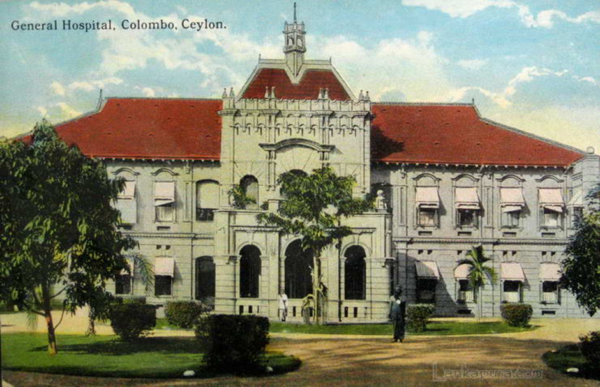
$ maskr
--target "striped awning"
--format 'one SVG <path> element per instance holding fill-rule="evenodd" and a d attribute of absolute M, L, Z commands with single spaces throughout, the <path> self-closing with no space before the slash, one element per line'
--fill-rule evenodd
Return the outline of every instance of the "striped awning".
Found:
<path fill-rule="evenodd" d="M 518 281 L 525 282 L 525 276 L 521 264 L 513 262 L 506 262 L 501 264 L 501 279 L 504 280 L 514 281 Z"/>
<path fill-rule="evenodd" d="M 415 263 L 417 275 L 420 279 L 439 279 L 440 277 L 439 269 L 436 262 L 432 261 L 416 261 Z"/>

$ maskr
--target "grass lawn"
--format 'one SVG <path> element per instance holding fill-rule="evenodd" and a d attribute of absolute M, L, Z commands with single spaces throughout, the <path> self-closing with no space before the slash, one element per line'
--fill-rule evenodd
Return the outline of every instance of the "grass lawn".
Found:
<path fill-rule="evenodd" d="M 480 322 L 435 321 L 428 324 L 426 331 L 417 333 L 408 333 L 409 336 L 437 335 L 435 336 L 458 335 L 508 333 L 528 331 L 536 328 L 536 326 L 532 326 L 524 328 L 516 327 L 511 327 L 501 321 L 493 322 Z M 345 325 L 312 325 L 290 324 L 278 322 L 271 322 L 270 332 L 275 333 L 298 333 L 321 334 L 358 335 L 384 335 L 391 336 L 393 328 L 391 324 L 367 324 Z"/>
<path fill-rule="evenodd" d="M 542 357 L 543 361 L 550 367 L 558 371 L 569 375 L 593 379 L 600 380 L 600 368 L 587 364 L 585 359 L 581 352 L 578 344 L 571 344 L 563 347 L 554 352 L 550 351 L 545 353 Z M 570 368 L 578 368 L 580 372 L 576 374 L 567 373 L 566 370 Z"/>
<path fill-rule="evenodd" d="M 201 364 L 203 356 L 200 343 L 194 338 L 172 337 L 151 337 L 132 343 L 123 342 L 116 336 L 102 336 L 88 337 L 77 335 L 58 335 L 57 339 L 59 353 L 55 356 L 49 356 L 47 352 L 47 335 L 39 333 L 2 334 L 2 369 L 74 375 L 110 377 L 180 378 L 185 370 L 194 370 L 197 377 L 215 376 Z M 274 374 L 296 370 L 301 362 L 296 358 L 278 353 L 268 353 L 265 363 L 273 368 Z"/>

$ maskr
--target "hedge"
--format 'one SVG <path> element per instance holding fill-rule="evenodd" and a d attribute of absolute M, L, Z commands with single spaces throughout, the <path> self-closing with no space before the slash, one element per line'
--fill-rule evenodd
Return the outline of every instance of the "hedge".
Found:
<path fill-rule="evenodd" d="M 531 305 L 525 304 L 512 303 L 501 304 L 501 316 L 509 326 L 518 327 L 527 327 L 531 318 L 533 311 Z"/>
<path fill-rule="evenodd" d="M 148 305 L 137 302 L 131 302 L 127 303 L 114 303 L 111 305 L 110 316 L 111 326 L 116 334 L 126 341 L 131 341 L 147 335 L 156 325 L 156 307 L 153 305 Z"/>
<path fill-rule="evenodd" d="M 266 317 L 231 315 L 210 315 L 199 320 L 195 328 L 196 337 L 202 341 L 206 347 L 205 361 L 208 366 L 215 369 L 235 370 L 240 372 L 254 370 L 259 366 L 265 351 L 266 346 L 269 342 L 269 321 Z"/>
<path fill-rule="evenodd" d="M 406 315 L 407 322 L 407 327 L 408 331 L 413 332 L 421 332 L 425 331 L 428 322 L 434 312 L 435 308 L 433 305 L 427 304 L 416 304 L 412 305 L 407 305 L 407 317 Z"/>
<path fill-rule="evenodd" d="M 600 365 L 600 331 L 593 331 L 584 336 L 580 336 L 580 346 L 582 354 L 590 365 Z"/>
<path fill-rule="evenodd" d="M 195 322 L 205 314 L 209 312 L 211 309 L 200 302 L 190 301 L 175 301 L 171 302 L 167 302 L 165 306 L 165 315 L 169 324 L 178 327 L 188 329 L 194 327 Z"/>

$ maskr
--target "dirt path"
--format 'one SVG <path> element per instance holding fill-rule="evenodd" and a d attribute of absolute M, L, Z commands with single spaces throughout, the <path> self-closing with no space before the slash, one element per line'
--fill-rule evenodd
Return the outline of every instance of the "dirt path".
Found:
<path fill-rule="evenodd" d="M 533 320 L 541 328 L 523 333 L 480 336 L 410 337 L 403 344 L 394 344 L 388 337 L 360 336 L 337 336 L 274 334 L 270 348 L 300 357 L 304 363 L 297 372 L 266 378 L 250 378 L 228 377 L 199 380 L 137 380 L 72 377 L 16 372 L 5 372 L 4 379 L 16 387 L 35 386 L 131 386 L 135 385 L 170 386 L 210 385 L 227 386 L 373 386 L 384 385 L 439 386 L 442 380 L 444 386 L 570 386 L 600 386 L 599 382 L 566 377 L 546 367 L 541 360 L 541 355 L 545 352 L 577 340 L 578 334 L 600 329 L 600 320 Z"/>

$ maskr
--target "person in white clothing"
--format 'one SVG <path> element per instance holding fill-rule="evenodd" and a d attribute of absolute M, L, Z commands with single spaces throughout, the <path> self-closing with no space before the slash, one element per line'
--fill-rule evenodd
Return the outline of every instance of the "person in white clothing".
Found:
<path fill-rule="evenodd" d="M 279 296 L 279 316 L 282 322 L 285 322 L 287 317 L 288 309 L 288 298 L 284 291 L 285 290 L 281 290 Z"/>

